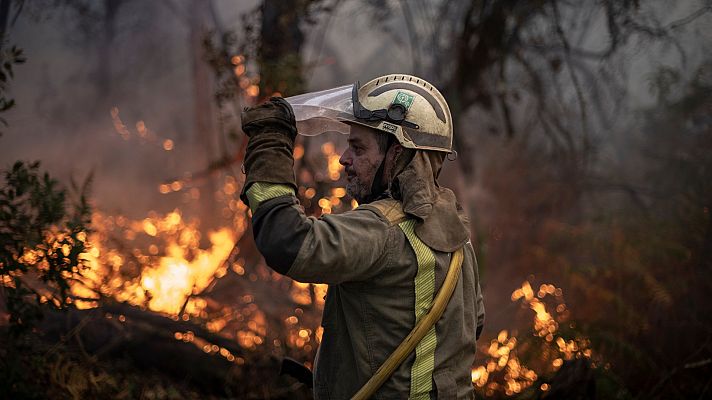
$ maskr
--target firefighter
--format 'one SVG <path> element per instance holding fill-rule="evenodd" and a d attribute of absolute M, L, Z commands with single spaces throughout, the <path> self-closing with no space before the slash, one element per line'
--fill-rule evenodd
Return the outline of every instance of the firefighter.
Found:
<path fill-rule="evenodd" d="M 350 128 L 347 147 L 340 159 L 347 176 L 347 193 L 361 204 L 356 209 L 336 215 L 323 215 L 319 218 L 307 217 L 295 196 L 296 186 L 292 155 L 297 128 L 295 114 L 289 103 L 281 98 L 271 98 L 268 102 L 245 110 L 242 116 L 242 127 L 249 140 L 244 162 L 246 177 L 241 198 L 252 210 L 253 233 L 258 248 L 272 269 L 297 281 L 328 284 L 322 321 L 323 335 L 314 364 L 314 395 L 316 399 L 345 399 L 353 397 L 374 375 L 430 308 L 452 264 L 453 253 L 463 248 L 464 256 L 454 290 L 442 315 L 407 357 L 387 373 L 388 379 L 375 391 L 374 398 L 451 399 L 474 399 L 471 375 L 477 340 L 483 327 L 484 311 L 475 254 L 469 238 L 468 222 L 452 191 L 438 185 L 437 179 L 446 156 L 452 152 L 453 125 L 448 105 L 439 91 L 426 81 L 413 76 L 397 74 L 379 77 L 362 86 L 356 84 L 342 96 L 327 90 L 318 105 Z"/>

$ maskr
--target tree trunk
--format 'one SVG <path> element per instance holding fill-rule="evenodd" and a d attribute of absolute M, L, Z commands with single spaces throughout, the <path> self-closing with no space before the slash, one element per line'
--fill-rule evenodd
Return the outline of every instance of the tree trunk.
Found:
<path fill-rule="evenodd" d="M 7 24 L 8 24 L 11 0 L 1 0 L 0 3 L 0 51 L 2 51 L 3 45 L 7 38 Z"/>
<path fill-rule="evenodd" d="M 99 113 L 103 115 L 107 115 L 111 106 L 111 64 L 112 46 L 115 35 L 115 22 L 118 10 L 121 5 L 123 0 L 106 0 L 104 3 L 104 13 L 103 30 L 101 38 L 98 42 L 98 49 L 97 53 L 98 57 L 97 68 L 95 75 L 97 92 L 97 102 L 95 103 Z"/>
<path fill-rule="evenodd" d="M 198 171 L 208 168 L 210 162 L 216 158 L 215 134 L 213 123 L 212 81 L 208 65 L 204 59 L 205 49 L 203 44 L 209 32 L 207 27 L 208 15 L 208 9 L 201 0 L 193 0 L 190 4 L 190 29 L 189 42 L 191 58 L 191 69 L 193 85 L 194 115 L 194 132 L 192 148 L 192 155 Z M 215 192 L 219 187 L 213 174 L 206 176 L 205 183 L 201 189 L 200 208 L 199 212 L 202 226 L 205 229 L 215 228 L 218 223 L 218 207 L 215 200 Z"/>
<path fill-rule="evenodd" d="M 302 92 L 304 88 L 304 81 L 302 72 L 301 49 L 305 37 L 299 27 L 305 9 L 308 5 L 307 2 L 292 0 L 265 0 L 262 7 L 261 41 L 259 49 L 259 59 L 261 76 L 260 89 L 262 98 L 278 91 L 284 96 L 288 96 Z"/>

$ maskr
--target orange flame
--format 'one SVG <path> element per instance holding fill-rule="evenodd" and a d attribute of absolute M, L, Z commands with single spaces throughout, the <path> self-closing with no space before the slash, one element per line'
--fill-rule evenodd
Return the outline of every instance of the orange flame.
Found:
<path fill-rule="evenodd" d="M 184 222 L 178 209 L 161 218 L 151 217 L 138 221 L 130 221 L 122 217 L 113 217 L 95 213 L 94 218 L 97 232 L 90 234 L 91 249 L 84 256 L 88 266 L 79 283 L 72 286 L 72 293 L 77 297 L 92 298 L 98 292 L 135 305 L 145 305 L 151 310 L 176 316 L 184 307 L 188 314 L 197 315 L 203 307 L 199 301 L 186 301 L 190 296 L 202 292 L 217 275 L 224 275 L 227 269 L 225 262 L 237 241 L 232 228 L 222 228 L 209 234 L 210 249 L 198 249 L 200 233 L 195 226 Z M 135 240 L 138 235 L 145 234 L 148 238 L 165 240 L 164 256 L 155 257 L 159 248 L 154 244 L 148 246 L 148 256 L 136 247 L 132 253 L 136 261 L 129 261 L 116 250 L 104 246 L 108 236 L 104 229 L 111 231 L 117 225 L 124 228 L 124 237 L 128 240 Z M 137 260 L 142 268 L 139 275 L 133 279 L 123 279 L 118 273 L 129 267 L 138 267 Z M 96 302 L 78 301 L 77 308 L 89 308 L 97 306 Z"/>
<path fill-rule="evenodd" d="M 563 300 L 563 291 L 551 284 L 542 284 L 535 296 L 530 282 L 526 281 L 511 294 L 512 301 L 522 300 L 522 305 L 534 312 L 533 325 L 535 337 L 543 338 L 541 354 L 546 361 L 541 365 L 539 374 L 531 367 L 523 365 L 517 355 L 517 337 L 506 330 L 501 330 L 495 339 L 491 340 L 488 347 L 484 350 L 488 357 L 484 365 L 474 367 L 471 374 L 473 384 L 479 388 L 483 388 L 487 396 L 493 396 L 497 391 L 507 396 L 513 396 L 532 386 L 541 374 L 550 373 L 561 367 L 564 361 L 582 357 L 591 358 L 590 340 L 583 338 L 578 338 L 568 341 L 559 335 L 559 322 L 564 321 L 569 314 Z M 558 303 L 554 309 L 556 318 L 549 309 L 545 300 L 546 296 L 553 296 Z M 550 384 L 541 384 L 538 389 L 543 392 L 551 389 Z"/>

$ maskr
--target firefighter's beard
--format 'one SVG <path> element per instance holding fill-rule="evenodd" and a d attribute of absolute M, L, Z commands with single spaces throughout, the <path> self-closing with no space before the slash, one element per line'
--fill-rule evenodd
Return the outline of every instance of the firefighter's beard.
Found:
<path fill-rule="evenodd" d="M 370 181 L 368 184 L 362 182 L 362 181 L 358 176 L 354 174 L 355 175 L 347 175 L 347 179 L 346 190 L 348 195 L 354 199 L 359 203 L 363 204 L 370 194 L 370 189 L 371 185 Z"/>
<path fill-rule="evenodd" d="M 346 166 L 345 171 L 347 175 L 347 181 L 346 186 L 347 194 L 361 204 L 371 201 L 372 193 L 373 180 L 377 178 L 379 167 L 383 161 L 383 155 L 379 154 L 371 157 L 363 157 L 355 161 L 352 165 Z M 376 195 L 381 194 L 376 192 Z"/>

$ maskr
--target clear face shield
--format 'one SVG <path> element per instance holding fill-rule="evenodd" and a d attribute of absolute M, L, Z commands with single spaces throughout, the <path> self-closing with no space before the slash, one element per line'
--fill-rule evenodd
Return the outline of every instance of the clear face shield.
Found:
<path fill-rule="evenodd" d="M 347 85 L 336 88 L 289 97 L 285 99 L 293 108 L 296 119 L 298 133 L 305 136 L 314 136 L 334 132 L 349 135 L 350 127 L 345 121 L 354 121 L 352 94 L 354 85 Z"/>
<path fill-rule="evenodd" d="M 350 131 L 349 122 L 354 122 L 375 127 L 384 121 L 410 128 L 419 129 L 418 125 L 405 119 L 407 111 L 402 104 L 392 104 L 388 109 L 368 110 L 360 104 L 358 94 L 360 83 L 342 86 L 336 88 L 289 97 L 285 99 L 293 108 L 297 124 L 298 133 L 305 136 L 314 136 L 326 133 L 335 132 L 347 135 Z"/>

